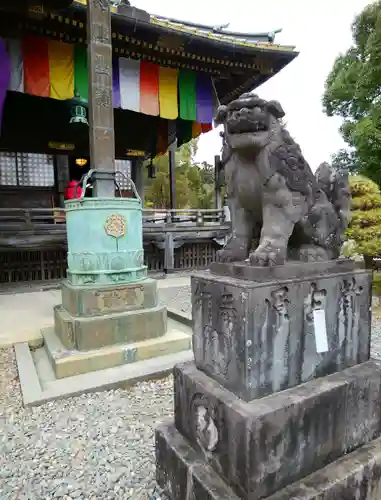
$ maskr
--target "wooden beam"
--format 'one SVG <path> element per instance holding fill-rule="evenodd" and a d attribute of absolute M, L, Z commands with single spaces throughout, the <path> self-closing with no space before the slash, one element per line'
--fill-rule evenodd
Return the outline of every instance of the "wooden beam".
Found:
<path fill-rule="evenodd" d="M 175 165 L 175 155 L 176 151 L 177 141 L 171 144 L 168 151 L 169 161 L 169 178 L 170 200 L 170 204 L 169 208 L 172 210 L 176 210 L 176 188 Z"/>

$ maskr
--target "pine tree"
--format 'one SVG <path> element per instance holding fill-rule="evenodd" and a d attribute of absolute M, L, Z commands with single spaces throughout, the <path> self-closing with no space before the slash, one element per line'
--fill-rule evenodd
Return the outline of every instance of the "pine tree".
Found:
<path fill-rule="evenodd" d="M 347 233 L 347 237 L 355 242 L 355 252 L 364 256 L 367 267 L 371 265 L 374 257 L 381 254 L 381 195 L 379 186 L 370 179 L 360 175 L 349 176 L 352 199 L 352 218 Z"/>

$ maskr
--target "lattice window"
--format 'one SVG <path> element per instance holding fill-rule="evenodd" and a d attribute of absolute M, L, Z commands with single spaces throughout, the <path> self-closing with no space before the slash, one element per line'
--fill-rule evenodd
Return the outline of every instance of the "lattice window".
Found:
<path fill-rule="evenodd" d="M 115 169 L 124 173 L 129 178 L 131 178 L 131 162 L 128 160 L 120 160 L 116 159 L 115 162 Z M 116 175 L 116 181 L 117 181 L 119 185 L 121 190 L 128 190 L 132 187 L 131 186 L 130 182 L 122 175 L 118 173 Z"/>
<path fill-rule="evenodd" d="M 17 162 L 15 153 L 7 152 L 0 152 L 0 185 L 6 186 L 17 186 Z"/>
<path fill-rule="evenodd" d="M 17 153 L 17 161 L 19 185 L 24 186 L 49 187 L 55 185 L 54 172 L 54 167 L 53 156 L 44 154 L 24 153 Z"/>
<path fill-rule="evenodd" d="M 0 152 L 0 185 L 5 186 L 49 187 L 55 186 L 54 167 L 53 156 L 44 154 L 24 153 Z"/>

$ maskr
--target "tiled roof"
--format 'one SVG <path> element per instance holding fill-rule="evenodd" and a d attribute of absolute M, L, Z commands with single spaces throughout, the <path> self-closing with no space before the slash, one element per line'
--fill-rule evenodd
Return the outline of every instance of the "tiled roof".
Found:
<path fill-rule="evenodd" d="M 237 33 L 231 34 L 227 31 L 218 30 L 211 27 L 202 27 L 199 25 L 193 25 L 187 22 L 170 20 L 161 16 L 151 15 L 151 23 L 169 29 L 193 35 L 199 37 L 206 38 L 234 45 L 269 50 L 291 52 L 295 50 L 295 46 L 286 46 L 267 41 L 265 42 L 258 39 L 260 38 L 264 39 L 267 35 L 270 40 L 273 36 L 273 33 L 265 34 L 259 34 L 256 39 L 255 33 L 254 35 L 243 34 L 240 37 Z"/>
<path fill-rule="evenodd" d="M 154 15 L 150 14 L 150 22 L 154 25 L 159 26 L 166 29 L 175 31 L 201 38 L 224 43 L 236 46 L 261 49 L 266 51 L 287 52 L 292 52 L 296 48 L 293 46 L 288 46 L 272 43 L 276 32 L 256 34 L 236 33 L 231 33 L 220 28 L 193 24 L 186 21 L 175 20 L 166 18 L 159 15 Z M 88 0 L 74 0 L 74 4 L 86 5 Z M 112 7 L 111 12 L 117 14 L 119 9 Z"/>

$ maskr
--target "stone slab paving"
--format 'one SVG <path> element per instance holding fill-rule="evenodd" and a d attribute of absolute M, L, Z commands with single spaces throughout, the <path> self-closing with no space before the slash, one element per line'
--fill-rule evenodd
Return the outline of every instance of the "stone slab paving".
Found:
<path fill-rule="evenodd" d="M 173 416 L 173 390 L 171 377 L 159 381 L 142 383 L 129 390 L 120 389 L 51 402 L 36 408 L 23 408 L 13 348 L 0 349 L 0 500 L 28 500 L 77 499 L 100 500 L 167 500 L 155 487 L 155 464 L 154 431 L 158 423 Z M 186 314 L 190 313 L 190 288 L 183 284 L 176 287 L 167 287 L 160 290 L 160 300 L 172 309 Z M 373 327 L 373 355 L 381 359 L 381 314 L 376 308 L 374 316 Z M 49 299 L 38 302 L 45 306 Z"/>

